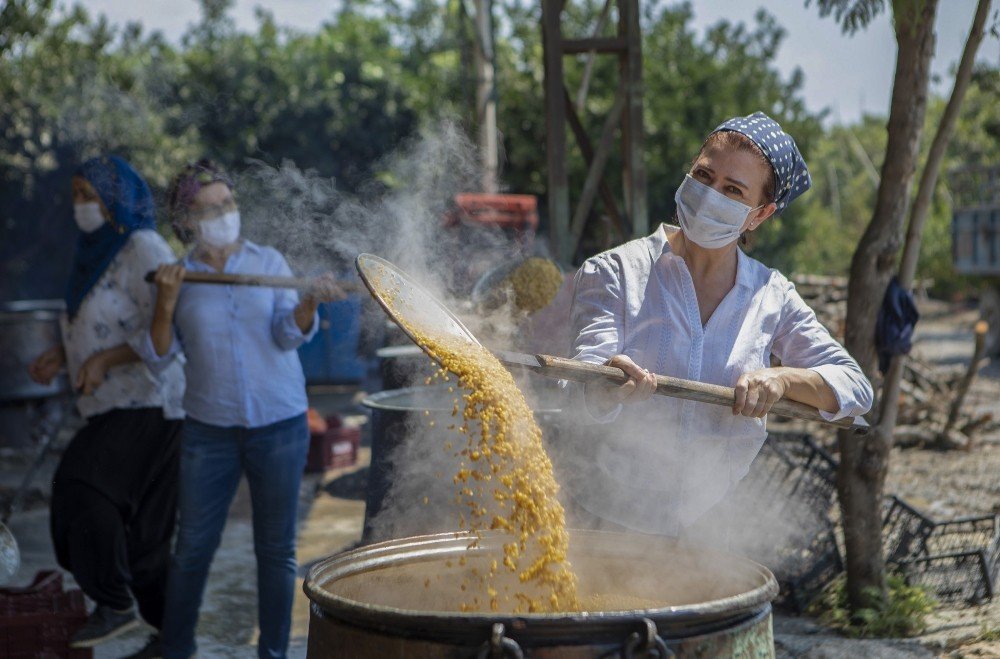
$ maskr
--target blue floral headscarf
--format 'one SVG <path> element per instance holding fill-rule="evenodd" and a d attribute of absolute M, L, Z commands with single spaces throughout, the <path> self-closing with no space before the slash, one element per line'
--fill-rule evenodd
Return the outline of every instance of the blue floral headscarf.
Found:
<path fill-rule="evenodd" d="M 758 146 L 772 165 L 775 177 L 775 202 L 779 214 L 796 198 L 811 187 L 811 178 L 803 158 L 792 137 L 783 131 L 779 124 L 762 112 L 758 111 L 748 116 L 731 118 L 720 125 L 712 132 L 733 131 L 744 135 Z"/>
<path fill-rule="evenodd" d="M 111 215 L 111 219 L 92 233 L 79 233 L 65 299 L 70 319 L 75 316 L 84 298 L 97 282 L 119 251 L 127 242 L 132 231 L 139 229 L 155 229 L 155 207 L 150 189 L 140 175 L 122 158 L 111 154 L 87 160 L 75 173 L 89 182 Z"/>

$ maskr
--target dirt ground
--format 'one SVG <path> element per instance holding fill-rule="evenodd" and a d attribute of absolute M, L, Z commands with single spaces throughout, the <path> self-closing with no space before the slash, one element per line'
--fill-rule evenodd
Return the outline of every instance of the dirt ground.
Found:
<path fill-rule="evenodd" d="M 839 657 L 884 657 L 889 658 L 930 657 L 968 658 L 977 657 L 1000 657 L 1000 640 L 982 640 L 1000 638 L 1000 597 L 982 606 L 942 606 L 931 616 L 928 631 L 917 638 L 900 641 L 850 641 L 824 629 L 808 618 L 777 616 L 775 623 L 776 644 L 779 657 L 828 658 Z M 1000 514 L 1000 430 L 983 435 L 983 442 L 967 451 L 946 451 L 893 448 L 885 492 L 895 493 L 935 520 L 943 521 L 969 515 Z M 919 304 L 922 317 L 917 327 L 914 354 L 943 368 L 969 364 L 974 342 L 972 327 L 978 318 L 977 310 L 951 306 L 937 301 L 924 301 Z M 1000 419 L 1000 359 L 983 367 L 965 403 L 975 409 L 992 413 Z"/>
<path fill-rule="evenodd" d="M 1000 598 L 987 605 L 942 607 L 932 617 L 929 630 L 918 638 L 902 640 L 852 640 L 827 630 L 808 617 L 775 615 L 774 628 L 778 658 L 833 658 L 1000 657 L 1000 642 L 981 640 L 985 634 L 1000 635 Z M 897 493 L 928 514 L 942 520 L 969 514 L 1000 513 L 1000 431 L 969 451 L 942 452 L 917 449 L 894 449 L 886 491 Z M 244 486 L 237 495 L 211 572 L 198 631 L 201 657 L 255 657 L 256 614 L 249 498 Z M 302 578 L 313 563 L 359 541 L 364 510 L 360 487 L 340 487 L 363 476 L 369 453 L 363 447 L 357 467 L 309 476 L 303 484 L 298 556 Z M 972 351 L 975 310 L 957 309 L 933 302 L 922 304 L 923 319 L 918 326 L 916 352 L 929 361 L 944 365 L 966 363 Z M 47 483 L 56 464 L 53 456 L 43 467 L 25 510 L 14 517 L 10 525 L 21 544 L 24 564 L 16 580 L 26 583 L 35 570 L 55 566 L 48 537 Z M 970 394 L 969 405 L 1000 415 L 1000 361 L 985 368 Z M 310 604 L 299 590 L 294 606 L 291 657 L 304 657 Z M 141 646 L 149 630 L 138 630 L 96 649 L 96 659 L 119 657 Z M 351 403 L 352 392 L 312 391 L 311 403 L 322 411 L 360 411 Z M 0 487 L 10 487 L 19 482 L 25 462 L 0 458 Z M 72 578 L 67 575 L 67 586 L 72 587 Z"/>

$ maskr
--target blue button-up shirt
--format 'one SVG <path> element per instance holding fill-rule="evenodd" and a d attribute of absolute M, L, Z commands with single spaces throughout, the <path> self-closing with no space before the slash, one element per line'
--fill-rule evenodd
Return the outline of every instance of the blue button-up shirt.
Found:
<path fill-rule="evenodd" d="M 154 372 L 164 368 L 175 358 L 184 358 L 187 384 L 183 404 L 188 416 L 204 423 L 226 427 L 260 427 L 304 413 L 307 408 L 304 374 L 295 349 L 315 335 L 319 320 L 314 316 L 309 333 L 304 335 L 295 322 L 294 309 L 298 303 L 298 292 L 289 289 L 207 284 L 183 284 L 175 309 L 172 344 L 166 356 L 157 356 L 149 336 L 138 352 Z M 238 251 L 229 256 L 223 271 L 229 273 L 288 276 L 292 274 L 286 261 L 277 250 L 244 240 Z M 181 260 L 185 268 L 192 271 L 211 272 L 213 268 L 189 255 Z"/>

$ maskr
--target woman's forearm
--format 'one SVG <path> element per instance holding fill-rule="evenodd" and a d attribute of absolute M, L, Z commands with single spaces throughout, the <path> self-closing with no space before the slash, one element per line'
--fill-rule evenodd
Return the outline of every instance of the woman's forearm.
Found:
<path fill-rule="evenodd" d="M 172 305 L 159 304 L 159 301 L 155 307 L 150 329 L 150 336 L 154 350 L 159 357 L 162 357 L 169 352 L 173 339 L 173 331 L 172 326 L 174 309 Z"/>
<path fill-rule="evenodd" d="M 139 355 L 127 344 L 123 343 L 115 347 L 106 350 L 101 353 L 101 357 L 108 369 L 117 366 L 134 362 L 140 361 Z"/>
<path fill-rule="evenodd" d="M 309 298 L 304 298 L 295 308 L 293 313 L 295 322 L 299 329 L 303 334 L 307 334 L 311 330 L 314 317 L 318 307 L 318 303 Z"/>
<path fill-rule="evenodd" d="M 836 412 L 840 407 L 834 391 L 819 373 L 808 369 L 785 367 L 776 367 L 786 385 L 785 398 L 807 404 L 827 412 Z"/>

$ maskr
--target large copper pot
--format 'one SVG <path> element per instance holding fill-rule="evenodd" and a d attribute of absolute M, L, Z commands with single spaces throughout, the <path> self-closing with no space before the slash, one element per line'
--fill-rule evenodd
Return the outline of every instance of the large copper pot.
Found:
<path fill-rule="evenodd" d="M 340 657 L 362 658 L 403 657 L 410 659 L 494 657 L 577 658 L 661 656 L 692 657 L 774 657 L 770 601 L 779 593 L 775 578 L 765 567 L 731 554 L 690 546 L 672 539 L 589 531 L 572 531 L 570 561 L 579 577 L 580 597 L 600 596 L 599 601 L 613 603 L 604 610 L 549 614 L 516 614 L 512 612 L 461 612 L 460 604 L 469 597 L 459 589 L 471 570 L 482 569 L 500 549 L 504 535 L 486 534 L 477 548 L 468 549 L 470 538 L 467 533 L 447 533 L 399 539 L 355 549 L 328 558 L 312 567 L 303 588 L 312 602 L 307 655 L 312 659 Z"/>

